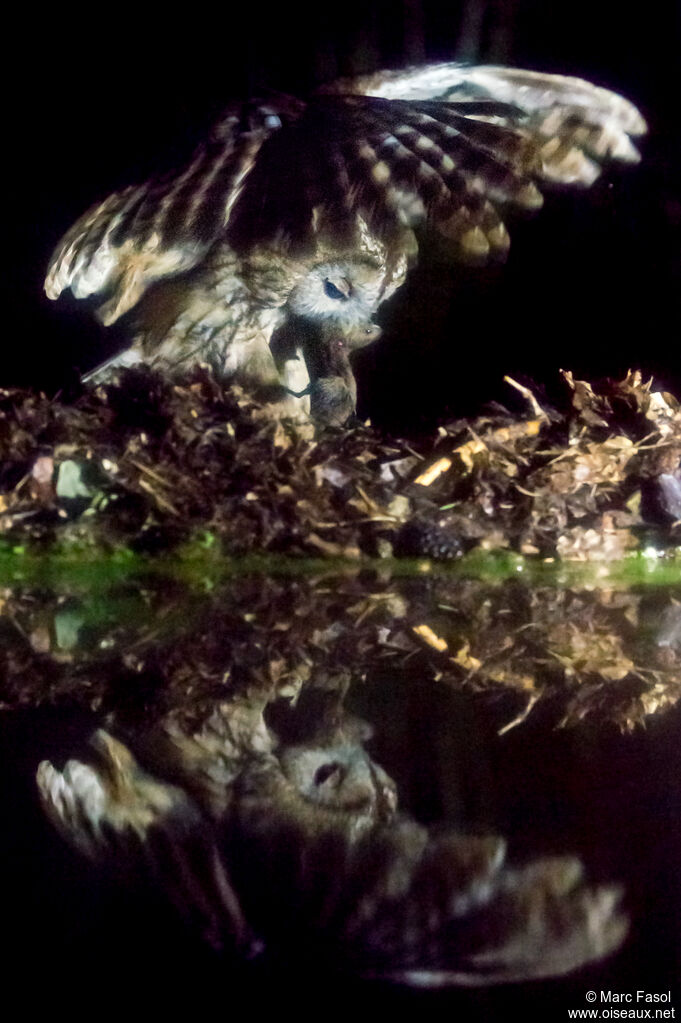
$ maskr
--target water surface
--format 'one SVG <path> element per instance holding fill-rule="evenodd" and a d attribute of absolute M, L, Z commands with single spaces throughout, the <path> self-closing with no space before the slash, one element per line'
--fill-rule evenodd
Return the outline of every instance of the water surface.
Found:
<path fill-rule="evenodd" d="M 372 569 L 342 573 L 234 574 L 219 579 L 154 573 L 11 579 L 2 594 L 2 693 L 5 926 L 13 941 L 7 967 L 38 969 L 64 993 L 64 977 L 86 997 L 112 983 L 121 997 L 140 980 L 150 1005 L 165 1005 L 182 992 L 199 1005 L 227 989 L 259 1010 L 286 996 L 312 1011 L 327 994 L 342 1007 L 411 1007 L 420 1012 L 501 1018 L 514 1008 L 541 1019 L 586 1006 L 586 990 L 671 992 L 668 1007 L 679 1009 L 681 814 L 681 586 L 564 586 L 505 577 L 485 582 L 448 575 L 397 575 Z M 161 820 L 132 840 L 106 824 L 94 860 L 67 843 L 43 812 L 35 779 L 39 763 L 48 760 L 57 776 L 72 759 L 106 775 L 106 750 L 93 751 L 91 736 L 97 728 L 132 754 L 158 792 L 181 791 L 199 808 L 196 840 Z M 212 842 L 247 928 L 233 948 L 234 919 L 214 884 Z M 83 848 L 83 819 L 70 818 L 70 838 Z M 586 905 L 598 940 L 584 938 Z M 409 891 L 396 910 L 395 884 Z M 431 990 L 445 978 L 458 984 Z"/>

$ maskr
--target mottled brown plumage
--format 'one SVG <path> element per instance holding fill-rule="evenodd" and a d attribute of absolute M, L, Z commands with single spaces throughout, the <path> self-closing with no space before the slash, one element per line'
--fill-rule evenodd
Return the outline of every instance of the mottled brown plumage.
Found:
<path fill-rule="evenodd" d="M 131 348 L 95 372 L 97 378 L 113 365 L 144 359 L 172 370 L 206 360 L 220 376 L 255 385 L 276 385 L 309 397 L 325 411 L 325 393 L 334 392 L 332 422 L 355 406 L 348 366 L 315 388 L 314 362 L 322 345 L 340 345 L 351 351 L 358 331 L 372 332 L 375 311 L 402 283 L 419 246 L 435 234 L 445 239 L 454 254 L 480 262 L 505 257 L 510 242 L 501 215 L 506 204 L 536 210 L 543 200 L 535 182 L 591 185 L 605 159 L 633 161 L 639 157 L 629 139 L 646 129 L 636 108 L 617 95 L 578 79 L 503 68 L 443 64 L 340 81 L 318 92 L 305 102 L 282 96 L 231 106 L 185 169 L 115 193 L 82 216 L 57 247 L 47 275 L 46 292 L 53 299 L 69 286 L 76 297 L 100 296 L 99 316 L 106 325 L 130 314 Z M 306 350 L 306 326 L 311 331 L 317 353 Z M 320 361 L 336 358 L 330 351 Z"/>

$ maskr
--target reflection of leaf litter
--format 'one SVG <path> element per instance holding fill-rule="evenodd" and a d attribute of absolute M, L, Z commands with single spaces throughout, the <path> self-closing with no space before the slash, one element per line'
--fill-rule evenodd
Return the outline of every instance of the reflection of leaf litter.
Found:
<path fill-rule="evenodd" d="M 622 637 L 604 629 L 583 630 L 567 622 L 564 627 L 558 626 L 549 633 L 550 653 L 562 663 L 571 674 L 579 676 L 596 674 L 607 680 L 618 680 L 635 671 L 635 664 L 622 650 Z"/>
<path fill-rule="evenodd" d="M 669 607 L 665 609 L 661 619 L 661 625 L 657 640 L 657 645 L 661 647 L 677 647 L 681 648 L 681 603 L 677 601 L 672 601 Z"/>
<path fill-rule="evenodd" d="M 87 600 L 80 600 L 73 621 L 60 597 L 24 586 L 4 590 L 4 615 L 0 623 L 0 701 L 6 706 L 29 706 L 75 700 L 87 706 L 133 701 L 136 692 L 198 715 L 211 694 L 251 686 L 294 691 L 342 671 L 356 679 L 392 674 L 479 692 L 538 695 L 562 707 L 566 722 L 593 716 L 614 721 L 623 729 L 632 728 L 648 714 L 674 704 L 681 695 L 681 645 L 677 640 L 678 604 L 665 592 L 571 591 L 524 587 L 518 579 L 495 585 L 445 578 L 367 578 L 359 576 L 289 579 L 266 577 L 240 578 L 199 594 L 162 580 L 146 580 L 144 601 L 133 582 L 127 594 L 112 594 L 112 607 L 104 613 Z M 48 624 L 57 642 L 34 650 L 30 639 Z M 115 680 L 120 673 L 132 680 L 121 689 Z"/>

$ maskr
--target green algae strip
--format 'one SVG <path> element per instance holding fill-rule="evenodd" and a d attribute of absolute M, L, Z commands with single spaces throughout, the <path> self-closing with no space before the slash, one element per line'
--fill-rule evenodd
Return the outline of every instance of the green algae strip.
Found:
<path fill-rule="evenodd" d="M 495 582 L 521 577 L 526 584 L 567 588 L 618 588 L 681 585 L 681 547 L 662 551 L 652 548 L 635 552 L 618 561 L 566 561 L 522 555 L 506 551 L 472 551 L 458 560 L 446 563 L 421 559 L 346 559 L 293 557 L 264 553 L 254 553 L 237 557 L 224 553 L 219 542 L 212 533 L 204 531 L 189 542 L 161 554 L 140 554 L 127 547 L 103 549 L 87 544 L 40 545 L 0 543 L 0 586 L 32 585 L 47 586 L 58 591 L 87 590 L 100 591 L 122 582 L 129 582 L 140 576 L 166 577 L 205 590 L 225 580 L 257 574 L 283 577 L 355 574 L 359 572 L 377 572 L 403 578 L 430 575 Z"/>

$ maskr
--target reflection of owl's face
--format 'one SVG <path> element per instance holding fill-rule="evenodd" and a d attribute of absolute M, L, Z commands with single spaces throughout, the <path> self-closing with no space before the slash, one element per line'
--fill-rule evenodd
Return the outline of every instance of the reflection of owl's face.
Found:
<path fill-rule="evenodd" d="M 245 765 L 235 783 L 231 822 L 224 821 L 232 840 L 258 850 L 256 860 L 265 856 L 273 863 L 271 870 L 277 873 L 277 850 L 289 847 L 292 841 L 299 849 L 301 857 L 314 856 L 314 851 L 332 838 L 343 848 L 350 849 L 363 838 L 389 824 L 397 812 L 397 791 L 394 783 L 359 743 L 337 736 L 332 742 L 317 741 L 279 747 L 274 755 L 256 758 Z"/>
<path fill-rule="evenodd" d="M 375 815 L 381 804 L 394 812 L 397 802 L 395 785 L 383 770 L 371 760 L 361 746 L 353 743 L 326 748 L 319 747 L 292 746 L 283 750 L 279 758 L 283 773 L 305 801 L 327 807 L 334 807 L 345 812 Z"/>

